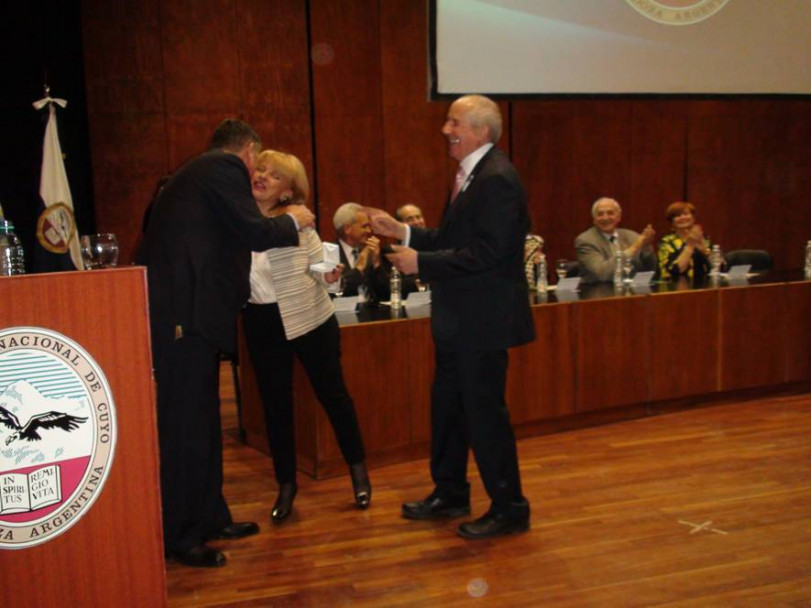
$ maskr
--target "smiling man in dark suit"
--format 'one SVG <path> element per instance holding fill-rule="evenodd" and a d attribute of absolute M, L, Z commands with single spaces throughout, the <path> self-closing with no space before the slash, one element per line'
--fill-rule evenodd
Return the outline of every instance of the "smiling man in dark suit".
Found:
<path fill-rule="evenodd" d="M 461 524 L 457 534 L 468 539 L 486 538 L 525 531 L 529 528 L 530 505 L 522 493 L 515 440 L 505 400 L 508 348 L 534 340 L 534 331 L 523 264 L 524 241 L 530 225 L 525 192 L 517 172 L 505 154 L 494 145 L 501 135 L 501 115 L 497 104 L 484 96 L 472 95 L 459 98 L 450 107 L 442 132 L 446 136 L 450 156 L 460 162 L 455 183 L 439 229 L 426 229 L 406 226 L 380 210 L 370 210 L 375 231 L 402 240 L 406 247 L 393 246 L 395 253 L 387 257 L 405 274 L 415 273 L 432 287 L 432 329 L 435 345 L 436 370 L 432 390 L 432 428 L 431 473 L 435 488 L 426 499 L 402 505 L 403 518 L 423 520 L 470 514 L 470 485 L 467 479 L 468 448 L 472 449 L 485 488 L 492 502 L 489 510 L 479 519 Z"/>
<path fill-rule="evenodd" d="M 259 532 L 254 522 L 234 523 L 222 492 L 222 444 L 219 404 L 219 352 L 236 352 L 236 317 L 249 296 L 250 252 L 298 244 L 298 229 L 313 225 L 313 214 L 303 206 L 290 206 L 288 213 L 275 218 L 263 218 L 252 195 L 250 177 L 260 141 L 251 126 L 237 119 L 227 119 L 214 131 L 209 151 L 189 161 L 175 173 L 159 192 L 151 211 L 138 259 L 148 270 L 151 336 L 157 390 L 164 539 L 166 554 L 183 564 L 199 567 L 215 567 L 225 565 L 225 555 L 205 543 L 211 539 L 235 539 Z"/>

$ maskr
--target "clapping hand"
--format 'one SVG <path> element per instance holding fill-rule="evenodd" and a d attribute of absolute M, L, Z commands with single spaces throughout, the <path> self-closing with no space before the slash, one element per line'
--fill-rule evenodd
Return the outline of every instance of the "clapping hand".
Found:
<path fill-rule="evenodd" d="M 378 267 L 380 263 L 380 241 L 377 237 L 371 236 L 366 241 L 364 248 L 359 253 L 356 262 L 356 268 L 363 271 L 368 267 L 370 260 L 374 267 Z"/>
<path fill-rule="evenodd" d="M 690 230 L 687 236 L 687 242 L 697 248 L 703 248 L 704 244 L 704 240 L 703 229 L 699 224 L 695 224 Z"/>

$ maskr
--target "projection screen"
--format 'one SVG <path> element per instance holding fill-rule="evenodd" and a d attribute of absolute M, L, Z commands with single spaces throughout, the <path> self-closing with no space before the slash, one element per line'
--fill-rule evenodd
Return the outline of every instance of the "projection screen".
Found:
<path fill-rule="evenodd" d="M 811 0 L 432 0 L 432 94 L 451 95 L 475 92 L 500 95 L 599 94 L 811 94 Z"/>

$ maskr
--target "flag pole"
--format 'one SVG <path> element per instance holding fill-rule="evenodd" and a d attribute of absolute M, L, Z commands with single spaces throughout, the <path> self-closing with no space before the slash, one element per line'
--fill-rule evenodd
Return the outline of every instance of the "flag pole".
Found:
<path fill-rule="evenodd" d="M 69 253 L 73 266 L 80 270 L 84 270 L 71 195 L 59 140 L 56 113 L 56 106 L 66 108 L 67 100 L 51 97 L 46 72 L 44 86 L 45 97 L 33 103 L 34 109 L 41 110 L 48 106 L 49 115 L 44 137 L 42 167 L 39 192 L 45 207 L 38 220 L 37 239 L 44 248 L 54 253 Z"/>

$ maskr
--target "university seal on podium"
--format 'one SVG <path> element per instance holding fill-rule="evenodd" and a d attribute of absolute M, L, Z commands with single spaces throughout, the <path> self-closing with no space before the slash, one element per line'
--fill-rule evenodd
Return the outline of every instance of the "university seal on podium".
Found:
<path fill-rule="evenodd" d="M 112 464 L 117 434 L 114 400 L 104 373 L 84 348 L 66 336 L 48 329 L 33 327 L 15 327 L 0 330 L 0 549 L 20 549 L 44 543 L 67 531 L 85 515 L 101 492 Z"/>
<path fill-rule="evenodd" d="M 668 25 L 688 25 L 702 21 L 717 13 L 727 4 L 729 0 L 625 0 L 628 4 L 641 14 L 656 22 Z"/>

